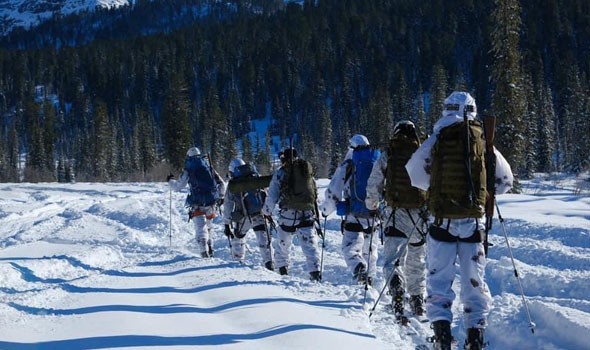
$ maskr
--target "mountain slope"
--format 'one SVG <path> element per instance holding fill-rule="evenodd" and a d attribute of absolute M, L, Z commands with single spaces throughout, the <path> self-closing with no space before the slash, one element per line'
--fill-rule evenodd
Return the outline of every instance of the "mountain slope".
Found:
<path fill-rule="evenodd" d="M 85 11 L 90 11 L 99 8 L 103 8 L 107 9 L 116 8 L 130 4 L 130 0 L 32 0 L 8 0 L 0 4 L 0 35 L 6 34 L 17 27 L 29 28 L 37 25 L 43 21 L 48 19 L 56 15 L 64 16 Z"/>

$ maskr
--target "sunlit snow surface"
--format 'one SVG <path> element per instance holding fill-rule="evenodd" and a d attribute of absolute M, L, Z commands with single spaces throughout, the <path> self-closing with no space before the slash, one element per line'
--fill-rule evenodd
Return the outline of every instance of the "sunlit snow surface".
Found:
<path fill-rule="evenodd" d="M 295 237 L 289 277 L 263 269 L 253 233 L 247 236 L 248 250 L 244 265 L 231 261 L 221 222 L 217 218 L 214 225 L 215 258 L 207 260 L 197 257 L 192 223 L 188 223 L 183 203 L 186 193 L 170 193 L 165 183 L 90 184 L 48 184 L 0 184 L 0 349 L 193 349 L 197 348 L 234 349 L 413 349 L 432 333 L 427 324 L 412 319 L 410 329 L 396 325 L 386 306 L 390 298 L 385 294 L 369 319 L 369 313 L 383 285 L 384 275 L 378 271 L 374 289 L 365 290 L 352 282 L 340 252 L 340 217 L 328 217 L 323 263 L 324 282 L 320 284 L 308 281 L 302 254 Z M 494 298 L 487 335 L 490 345 L 487 349 L 590 349 L 590 199 L 583 179 L 539 179 L 524 183 L 524 194 L 499 196 L 499 205 L 532 320 L 536 326 L 532 334 L 500 221 L 494 219 L 486 278 Z M 453 304 L 454 311 L 453 334 L 461 346 L 465 336 L 461 323 L 460 302 Z M 328 180 L 318 180 L 321 198 Z M 458 279 L 453 288 L 459 295 Z"/>

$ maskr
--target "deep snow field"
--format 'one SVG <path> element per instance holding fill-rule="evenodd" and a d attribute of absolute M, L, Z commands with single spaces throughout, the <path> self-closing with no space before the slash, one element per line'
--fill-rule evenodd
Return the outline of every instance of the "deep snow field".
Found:
<path fill-rule="evenodd" d="M 413 349 L 432 334 L 428 324 L 412 319 L 409 328 L 397 325 L 387 307 L 390 300 L 385 292 L 372 315 L 368 317 L 386 277 L 379 271 L 373 288 L 367 290 L 353 282 L 340 253 L 340 218 L 335 215 L 328 217 L 323 263 L 323 283 L 308 282 L 300 248 L 295 237 L 289 276 L 281 276 L 262 267 L 253 232 L 247 236 L 248 250 L 244 265 L 232 261 L 220 218 L 214 221 L 215 258 L 199 258 L 193 241 L 194 231 L 192 223 L 188 223 L 184 203 L 185 193 L 171 193 L 166 183 L 97 184 L 99 183 L 0 184 L 0 349 L 209 349 L 372 349 Z M 523 193 L 498 196 L 498 202 L 534 328 L 532 333 L 501 223 L 494 217 L 486 276 L 494 299 L 487 330 L 488 350 L 525 349 L 590 349 L 590 182 L 585 178 L 548 178 L 540 175 L 533 180 L 523 182 Z M 461 322 L 460 303 L 454 303 L 453 334 L 461 346 L 465 337 Z M 318 183 L 321 200 L 328 180 L 320 179 Z M 459 279 L 453 287 L 458 293 Z"/>

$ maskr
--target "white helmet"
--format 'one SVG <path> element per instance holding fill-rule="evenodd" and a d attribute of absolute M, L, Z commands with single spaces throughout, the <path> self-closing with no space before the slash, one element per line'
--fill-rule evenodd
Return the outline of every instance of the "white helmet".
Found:
<path fill-rule="evenodd" d="M 360 146 L 368 146 L 370 145 L 368 139 L 363 135 L 359 134 L 355 134 L 349 141 L 350 147 L 354 149 Z"/>
<path fill-rule="evenodd" d="M 463 118 L 464 112 L 466 112 L 469 119 L 475 119 L 477 112 L 475 100 L 469 93 L 465 92 L 459 92 L 455 91 L 444 100 L 443 116 L 456 115 Z"/>
<path fill-rule="evenodd" d="M 236 158 L 231 161 L 228 168 L 229 172 L 232 174 L 234 173 L 236 168 L 242 165 L 245 165 L 245 163 L 242 159 Z"/>
<path fill-rule="evenodd" d="M 200 150 L 196 147 L 192 147 L 190 148 L 189 148 L 186 155 L 188 156 L 186 157 L 199 156 L 201 154 Z"/>

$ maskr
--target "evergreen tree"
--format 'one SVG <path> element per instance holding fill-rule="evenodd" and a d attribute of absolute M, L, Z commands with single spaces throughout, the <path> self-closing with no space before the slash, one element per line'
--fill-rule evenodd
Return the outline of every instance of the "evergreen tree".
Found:
<path fill-rule="evenodd" d="M 94 100 L 93 113 L 94 117 L 93 122 L 93 132 L 90 145 L 91 149 L 91 158 L 93 161 L 92 176 L 95 181 L 111 181 L 110 175 L 112 173 L 109 168 L 110 166 L 109 162 L 112 158 L 113 144 L 113 131 L 110 126 L 107 108 L 106 104 L 100 100 Z"/>
<path fill-rule="evenodd" d="M 444 101 L 448 94 L 448 80 L 445 69 L 442 65 L 438 64 L 433 67 L 433 75 L 428 104 L 427 123 L 425 126 L 425 132 L 428 133 L 432 132 L 433 127 L 438 119 L 441 119 Z"/>
<path fill-rule="evenodd" d="M 242 141 L 241 146 L 242 144 L 242 159 L 246 162 L 253 162 L 254 160 L 252 149 L 252 144 L 250 138 L 248 134 L 247 134 L 242 137 Z"/>
<path fill-rule="evenodd" d="M 523 82 L 524 91 L 526 98 L 526 114 L 522 117 L 525 124 L 524 153 L 523 178 L 532 178 L 533 174 L 538 167 L 539 156 L 537 152 L 537 146 L 540 142 L 537 124 L 539 107 L 538 108 L 539 103 L 533 91 L 532 82 L 527 74 Z"/>
<path fill-rule="evenodd" d="M 194 145 L 191 142 L 191 129 L 189 123 L 189 105 L 186 84 L 182 78 L 178 75 L 172 75 L 167 93 L 165 97 L 162 112 L 162 138 L 164 149 L 164 154 L 173 170 L 178 171 L 183 168 L 187 149 Z"/>
<path fill-rule="evenodd" d="M 13 123 L 10 129 L 9 128 L 8 139 L 9 141 L 7 145 L 8 150 L 9 154 L 7 167 L 8 169 L 7 176 L 8 182 L 20 182 L 21 180 L 19 170 L 20 172 L 20 164 L 19 151 L 20 147 L 18 135 L 16 128 Z"/>
<path fill-rule="evenodd" d="M 556 136 L 556 122 L 555 124 L 556 117 L 553 106 L 552 90 L 544 83 L 540 83 L 540 87 L 535 90 L 538 92 L 538 99 L 539 103 L 538 116 L 536 120 L 539 137 L 539 141 L 537 145 L 538 163 L 538 171 L 546 173 L 557 170 L 554 159 L 557 153 Z"/>
<path fill-rule="evenodd" d="M 255 158 L 255 163 L 256 167 L 260 174 L 269 174 L 271 171 L 270 165 L 271 151 L 271 138 L 269 132 L 265 136 L 264 141 L 257 137 L 257 150 Z"/>
<path fill-rule="evenodd" d="M 151 116 L 144 110 L 140 110 L 138 113 L 138 125 L 135 132 L 136 136 L 135 138 L 137 144 L 139 160 L 139 169 L 144 175 L 154 167 L 158 159 L 156 151 L 156 146 L 154 132 L 155 132 Z"/>
<path fill-rule="evenodd" d="M 419 92 L 416 97 L 414 101 L 414 108 L 415 112 L 412 121 L 415 124 L 418 135 L 424 141 L 430 133 L 432 131 L 426 128 L 427 122 L 427 118 L 425 110 L 423 93 L 421 89 L 418 89 Z"/>
<path fill-rule="evenodd" d="M 587 136 L 583 133 L 588 130 L 588 116 L 586 113 L 586 105 L 588 97 L 584 92 L 583 83 L 578 73 L 578 68 L 574 65 L 570 65 L 568 71 L 568 87 L 562 91 L 561 96 L 564 103 L 561 116 L 562 144 L 563 159 L 565 164 L 566 169 L 578 173 L 585 169 L 588 163 L 589 153 L 585 152 L 587 142 L 579 142 Z"/>
<path fill-rule="evenodd" d="M 413 102 L 413 98 L 411 95 L 410 90 L 407 84 L 406 80 L 403 75 L 403 71 L 400 70 L 397 75 L 398 75 L 397 80 L 394 85 L 395 86 L 394 93 L 392 98 L 392 102 L 393 106 L 391 110 L 392 114 L 391 113 L 393 124 L 401 120 L 411 120 L 414 113 Z M 392 131 L 392 123 L 390 122 L 386 130 Z"/>
<path fill-rule="evenodd" d="M 359 133 L 364 133 L 368 138 L 371 144 L 376 147 L 382 147 L 388 143 L 388 141 L 392 134 L 393 124 L 394 124 L 393 117 L 394 113 L 390 96 L 386 88 L 380 88 L 369 101 L 368 109 L 362 113 L 361 113 L 366 121 L 361 124 L 366 127 L 366 131 L 359 131 Z M 404 108 L 401 102 L 404 97 L 398 96 L 396 107 L 398 108 Z M 403 112 L 398 110 L 397 113 L 399 119 Z"/>
<path fill-rule="evenodd" d="M 320 138 L 317 140 L 316 145 L 319 161 L 316 170 L 317 177 L 326 178 L 330 176 L 335 169 L 332 169 L 331 163 L 325 161 L 332 158 L 332 125 L 328 108 L 324 106 L 319 121 L 318 129 L 321 134 Z"/>
<path fill-rule="evenodd" d="M 492 14 L 494 25 L 492 33 L 492 43 L 493 63 L 491 71 L 491 76 L 494 86 L 492 98 L 492 106 L 497 118 L 496 146 L 504 155 L 511 166 L 516 176 L 524 171 L 524 156 L 525 150 L 524 133 L 525 123 L 523 119 L 526 112 L 526 99 L 523 82 L 523 76 L 521 68 L 521 54 L 519 50 L 521 27 L 521 8 L 518 0 L 495 0 L 495 7 Z"/>

